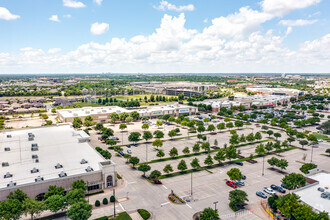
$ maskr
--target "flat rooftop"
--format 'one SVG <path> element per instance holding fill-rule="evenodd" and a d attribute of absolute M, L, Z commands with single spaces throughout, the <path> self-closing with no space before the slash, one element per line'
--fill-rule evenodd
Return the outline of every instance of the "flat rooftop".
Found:
<path fill-rule="evenodd" d="M 82 131 L 76 131 L 68 125 L 67 125 L 20 130 L 3 133 L 0 133 L 0 172 L 0 188 L 6 188 L 10 181 L 15 182 L 17 186 L 27 184 L 34 183 L 38 176 L 42 177 L 45 181 L 60 178 L 59 175 L 62 171 L 68 176 L 83 174 L 87 173 L 86 169 L 89 165 L 95 171 L 100 171 L 99 163 L 106 160 L 100 155 L 90 146 L 88 142 L 79 142 L 79 139 L 83 139 L 88 138 L 87 134 Z M 32 144 L 38 144 L 38 150 L 34 151 L 31 148 Z M 34 134 L 34 140 L 29 141 L 29 133 Z M 33 168 L 39 169 L 37 173 L 30 173 Z M 13 176 L 6 178 L 3 177 L 8 173 Z M 85 159 L 87 163 L 81 164 L 81 159 Z M 59 163 L 62 167 L 56 169 L 55 166 Z M 2 166 L 7 162 L 9 166 Z M 33 158 L 33 155 L 37 155 L 37 158 Z"/>
<path fill-rule="evenodd" d="M 315 180 L 319 182 L 318 184 L 295 191 L 295 194 L 299 195 L 301 200 L 305 203 L 317 210 L 320 211 L 325 211 L 329 213 L 330 213 L 330 200 L 328 199 L 321 198 L 321 192 L 317 190 L 320 187 L 324 188 L 327 187 L 329 188 L 324 190 L 326 191 L 324 192 L 330 192 L 330 173 L 326 172 L 320 172 L 318 173 L 313 175 L 307 176 L 310 178 Z"/>

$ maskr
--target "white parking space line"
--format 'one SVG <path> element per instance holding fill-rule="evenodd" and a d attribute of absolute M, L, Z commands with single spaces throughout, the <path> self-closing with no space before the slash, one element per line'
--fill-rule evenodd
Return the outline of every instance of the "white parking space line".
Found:
<path fill-rule="evenodd" d="M 169 204 L 171 202 L 165 202 L 167 203 L 162 203 L 161 206 L 163 206 Z"/>
<path fill-rule="evenodd" d="M 186 203 L 187 206 L 192 209 L 192 207 L 188 204 Z"/>
<path fill-rule="evenodd" d="M 161 185 L 166 189 L 168 189 L 165 185 Z"/>
<path fill-rule="evenodd" d="M 131 182 L 126 183 L 128 184 L 133 184 L 137 182 L 135 181 Z"/>
<path fill-rule="evenodd" d="M 121 210 L 125 211 L 124 207 L 119 203 L 119 206 L 123 209 Z"/>

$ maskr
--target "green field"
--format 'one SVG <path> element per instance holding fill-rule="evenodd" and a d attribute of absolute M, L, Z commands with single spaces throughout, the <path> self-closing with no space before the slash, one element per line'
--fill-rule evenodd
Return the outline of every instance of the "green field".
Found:
<path fill-rule="evenodd" d="M 316 133 L 313 133 L 314 136 L 318 139 L 322 139 L 326 141 L 330 141 L 330 138 L 328 136 Z"/>

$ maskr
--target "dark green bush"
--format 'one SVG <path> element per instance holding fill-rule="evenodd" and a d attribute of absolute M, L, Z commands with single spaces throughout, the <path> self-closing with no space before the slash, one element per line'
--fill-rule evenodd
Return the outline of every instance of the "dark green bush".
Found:
<path fill-rule="evenodd" d="M 115 197 L 113 196 L 110 197 L 110 202 L 114 203 L 115 201 Z"/>
<path fill-rule="evenodd" d="M 106 198 L 104 198 L 102 202 L 103 205 L 107 205 L 108 203 L 108 199 Z"/>
<path fill-rule="evenodd" d="M 145 220 L 146 220 L 150 218 L 150 214 L 147 210 L 143 209 L 139 209 L 137 210 L 141 217 Z"/>
<path fill-rule="evenodd" d="M 95 201 L 95 206 L 98 207 L 100 206 L 100 201 L 98 200 Z"/>

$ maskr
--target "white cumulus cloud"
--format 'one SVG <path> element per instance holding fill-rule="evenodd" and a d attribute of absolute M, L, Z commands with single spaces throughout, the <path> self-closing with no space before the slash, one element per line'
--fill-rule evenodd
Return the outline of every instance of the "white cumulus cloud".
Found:
<path fill-rule="evenodd" d="M 15 20 L 19 18 L 21 17 L 18 15 L 13 14 L 7 9 L 8 8 L 0 7 L 0 19 L 7 20 Z"/>
<path fill-rule="evenodd" d="M 309 20 L 300 19 L 296 20 L 282 20 L 278 23 L 284 26 L 301 26 L 310 25 L 315 23 L 319 20 Z"/>
<path fill-rule="evenodd" d="M 59 22 L 60 22 L 60 21 L 58 17 L 58 15 L 52 15 L 49 19 L 50 21 Z"/>
<path fill-rule="evenodd" d="M 194 11 L 195 9 L 194 5 L 192 4 L 185 5 L 179 6 L 177 6 L 168 2 L 164 0 L 162 0 L 158 6 L 154 6 L 155 9 L 165 11 L 167 10 L 172 11 L 170 10 L 179 12 L 186 11 Z"/>
<path fill-rule="evenodd" d="M 90 32 L 95 35 L 99 35 L 103 34 L 109 30 L 109 24 L 103 22 L 101 23 L 95 22 L 97 23 L 94 23 L 91 25 Z"/>
<path fill-rule="evenodd" d="M 48 50 L 49 55 L 50 54 L 54 54 L 59 52 L 63 49 L 59 48 L 52 48 Z"/>
<path fill-rule="evenodd" d="M 83 3 L 79 1 L 71 0 L 63 0 L 63 4 L 65 7 L 76 8 L 82 8 L 87 6 Z"/>
<path fill-rule="evenodd" d="M 67 14 L 62 16 L 65 18 L 71 18 L 73 16 L 71 14 Z"/>
<path fill-rule="evenodd" d="M 264 12 L 269 13 L 275 16 L 282 16 L 294 10 L 301 9 L 308 7 L 315 4 L 319 3 L 321 0 L 263 0 L 261 3 L 262 8 Z"/>
<path fill-rule="evenodd" d="M 101 5 L 103 1 L 104 0 L 94 0 L 94 1 L 97 5 Z"/>

